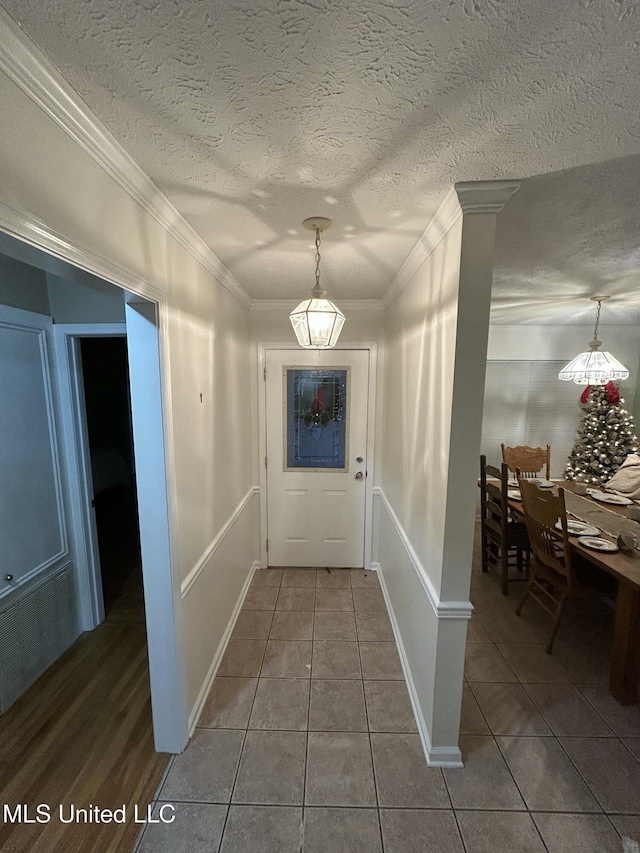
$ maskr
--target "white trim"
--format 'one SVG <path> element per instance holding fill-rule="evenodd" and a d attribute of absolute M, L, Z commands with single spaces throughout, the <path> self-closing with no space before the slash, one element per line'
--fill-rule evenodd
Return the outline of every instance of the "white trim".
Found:
<path fill-rule="evenodd" d="M 382 299 L 383 306 L 387 308 L 412 278 L 463 214 L 455 189 L 451 188 L 447 194 L 430 222 L 387 289 Z"/>
<path fill-rule="evenodd" d="M 413 678 L 397 621 L 386 585 L 383 570 L 379 570 L 378 575 L 382 592 L 388 610 L 397 647 L 415 718 L 422 746 L 428 766 L 432 767 L 463 768 L 462 755 L 458 746 L 440 747 L 432 746 L 430 739 L 427 725 L 422 712 L 415 684 Z"/>
<path fill-rule="evenodd" d="M 210 272 L 218 282 L 237 298 L 247 309 L 251 306 L 251 297 L 204 241 L 89 108 L 63 78 L 55 67 L 4 9 L 0 6 L 0 69 L 124 190 L 180 244 Z"/>
<path fill-rule="evenodd" d="M 250 311 L 276 311 L 284 313 L 290 312 L 301 301 L 292 299 L 254 299 L 251 303 Z M 339 308 L 343 311 L 371 311 L 380 312 L 386 310 L 382 300 L 376 299 L 350 300 L 348 299 L 339 299 Z"/>
<path fill-rule="evenodd" d="M 383 505 L 394 525 L 399 538 L 427 595 L 430 603 L 438 619 L 470 619 L 473 610 L 473 606 L 470 601 L 441 600 L 438 595 L 425 569 L 417 555 L 404 529 L 381 487 L 375 487 L 374 494 L 379 496 Z"/>
<path fill-rule="evenodd" d="M 183 581 L 181 585 L 181 596 L 183 600 L 189 592 L 208 562 L 246 506 L 254 495 L 260 493 L 260 487 L 254 486 L 249 489 L 236 508 Z"/>
<path fill-rule="evenodd" d="M 260 561 L 254 561 L 223 636 L 193 707 L 189 716 L 189 738 L 191 738 L 196 727 L 223 656 L 226 650 L 227 646 L 256 570 L 260 568 Z"/>
<path fill-rule="evenodd" d="M 375 457 L 376 398 L 378 362 L 378 343 L 369 341 L 360 343 L 339 342 L 335 350 L 369 350 L 368 416 L 366 457 L 367 461 L 367 476 L 365 480 L 365 494 L 364 569 L 370 569 L 373 555 L 373 508 Z M 260 514 L 260 566 L 265 569 L 268 565 L 266 542 L 268 533 L 267 512 L 267 479 L 264 461 L 266 457 L 266 393 L 264 377 L 267 350 L 280 350 L 299 351 L 298 343 L 289 342 L 257 342 L 258 392 L 259 470 Z"/>
<path fill-rule="evenodd" d="M 492 181 L 479 181 L 459 182 L 454 185 L 454 190 L 458 198 L 460 206 L 464 215 L 470 214 L 498 214 L 511 197 L 519 188 L 521 184 L 521 180 L 496 180 Z"/>
<path fill-rule="evenodd" d="M 11 236 L 74 266 L 138 295 L 160 304 L 165 303 L 166 297 L 164 293 L 144 279 L 133 275 L 122 267 L 107 260 L 87 249 L 73 244 L 28 213 L 20 211 L 0 202 L 0 229 Z"/>
<path fill-rule="evenodd" d="M 96 526 L 91 504 L 93 496 L 93 483 L 85 413 L 84 392 L 80 379 L 81 371 L 78 337 L 126 337 L 126 323 L 97 324 L 53 324 L 53 340 L 55 349 L 62 438 L 65 448 L 67 483 L 69 498 L 70 523 L 73 530 L 73 550 L 79 597 L 78 615 L 81 630 L 90 631 L 104 620 L 104 608 Z"/>

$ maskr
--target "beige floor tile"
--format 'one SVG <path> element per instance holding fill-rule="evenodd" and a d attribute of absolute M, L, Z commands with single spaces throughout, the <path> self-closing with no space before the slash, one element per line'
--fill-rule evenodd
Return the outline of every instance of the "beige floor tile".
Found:
<path fill-rule="evenodd" d="M 314 640 L 333 640 L 356 641 L 357 639 L 355 616 L 353 612 L 316 611 L 315 615 L 314 632 Z"/>
<path fill-rule="evenodd" d="M 312 678 L 337 679 L 361 679 L 362 675 L 358 644 L 346 641 L 322 641 L 314 641 L 313 653 Z"/>
<path fill-rule="evenodd" d="M 314 613 L 311 611 L 277 610 L 274 613 L 269 635 L 269 639 L 294 640 L 312 640 L 314 629 Z M 301 590 L 305 592 L 308 590 Z"/>
<path fill-rule="evenodd" d="M 309 718 L 309 731 L 316 731 L 365 732 L 368 730 L 364 699 L 363 685 L 362 681 L 332 680 L 317 679 L 311 681 L 311 692 Z"/>
<path fill-rule="evenodd" d="M 257 678 L 224 677 L 216 677 L 210 690 L 198 722 L 198 727 L 207 728 L 228 728 L 243 729 L 247 727 L 257 685 Z"/>
<path fill-rule="evenodd" d="M 392 626 L 388 614 L 381 611 L 357 611 L 355 615 L 358 639 L 363 642 L 374 641 L 381 641 L 394 642 L 394 638 Z"/>
<path fill-rule="evenodd" d="M 458 811 L 457 816 L 467 853 L 502 853 L 510 850 L 516 853 L 545 853 L 545 849 L 532 818 L 528 814 L 515 812 L 510 813 L 489 811 Z"/>
<path fill-rule="evenodd" d="M 549 853 L 621 853 L 622 847 L 621 840 L 607 817 L 602 815 L 542 814 L 534 813 L 533 818 L 543 839 Z"/>
<path fill-rule="evenodd" d="M 511 601 L 511 607 L 505 611 L 504 605 L 488 610 L 478 611 L 479 619 L 495 643 L 534 643 L 539 641 L 524 618 L 516 616 L 514 612 L 518 597 Z M 535 601 L 528 606 L 536 607 Z"/>
<path fill-rule="evenodd" d="M 447 808 L 450 804 L 441 769 L 428 767 L 418 734 L 400 733 L 378 733 L 371 735 L 371 744 L 373 756 L 375 777 L 379 806 L 390 808 Z"/>
<path fill-rule="evenodd" d="M 463 847 L 452 810 L 425 810 L 381 809 L 380 816 L 385 853 L 437 853 L 463 853 Z"/>
<path fill-rule="evenodd" d="M 407 687 L 404 681 L 376 681 L 366 680 L 364 684 L 369 730 L 375 732 L 413 732 L 417 731 L 415 719 Z"/>
<path fill-rule="evenodd" d="M 370 680 L 404 680 L 404 675 L 395 643 L 385 642 L 359 642 L 363 678 Z"/>
<path fill-rule="evenodd" d="M 292 587 L 315 588 L 316 584 L 316 569 L 299 569 L 289 568 L 284 570 L 281 587 Z"/>
<path fill-rule="evenodd" d="M 463 687 L 461 715 L 460 730 L 460 734 L 470 734 L 489 735 L 490 731 L 489 727 L 482 713 L 469 684 L 465 683 Z"/>
<path fill-rule="evenodd" d="M 289 679 L 261 678 L 258 683 L 248 728 L 255 729 L 284 730 L 304 731 L 307 727 L 309 704 L 309 679 Z"/>
<path fill-rule="evenodd" d="M 378 589 L 360 588 L 356 588 L 352 590 L 354 606 L 355 611 L 378 611 L 387 612 L 386 606 L 382 592 Z"/>
<path fill-rule="evenodd" d="M 242 610 L 271 610 L 275 609 L 275 603 L 277 599 L 279 590 L 278 587 L 250 587 L 247 592 L 245 599 L 242 606 Z"/>
<path fill-rule="evenodd" d="M 555 642 L 553 650 L 553 656 L 568 674 L 573 682 L 577 684 L 599 684 L 604 686 L 608 685 L 610 669 L 610 662 L 608 654 L 596 647 L 584 644 Z"/>
<path fill-rule="evenodd" d="M 258 569 L 254 574 L 251 584 L 254 587 L 263 587 L 267 586 L 272 587 L 279 587 L 283 577 L 283 569 Z"/>
<path fill-rule="evenodd" d="M 503 758 L 493 738 L 481 736 L 465 736 L 460 736 L 459 743 L 463 755 L 464 767 L 460 769 L 444 769 L 444 775 L 451 798 L 454 809 L 499 810 L 522 810 L 526 807 Z"/>
<path fill-rule="evenodd" d="M 470 620 L 467 623 L 467 634 L 466 643 L 492 643 L 493 641 L 479 619 L 477 614 L 473 613 Z"/>
<path fill-rule="evenodd" d="M 173 812 L 169 811 L 162 812 L 167 818 L 174 817 L 171 823 L 160 822 L 146 827 L 140 843 L 135 853 L 191 853 L 198 850 L 217 850 L 222 834 L 227 813 L 227 805 L 184 803 L 172 803 Z M 159 820 L 159 810 L 164 804 L 154 806 L 153 818 Z"/>
<path fill-rule="evenodd" d="M 286 640 L 269 640 L 265 651 L 264 660 L 260 674 L 262 677 L 281 678 L 311 678 L 311 670 L 312 642 L 308 641 Z"/>
<path fill-rule="evenodd" d="M 353 589 L 360 588 L 380 588 L 380 582 L 377 572 L 367 571 L 360 569 L 352 569 L 350 572 L 351 585 Z"/>
<path fill-rule="evenodd" d="M 572 736 L 603 737 L 614 736 L 612 731 L 575 686 L 571 684 L 526 684 L 525 689 L 544 718 L 556 736 L 574 737 Z"/>
<path fill-rule="evenodd" d="M 217 675 L 222 676 L 254 677 L 259 675 L 267 643 L 267 640 L 247 639 L 230 639 L 224 654 Z"/>
<path fill-rule="evenodd" d="M 581 691 L 618 737 L 640 737 L 640 704 L 622 705 L 609 693 L 607 688 L 594 685 L 580 686 Z"/>
<path fill-rule="evenodd" d="M 283 611 L 313 611 L 315 604 L 315 588 L 309 588 L 287 587 L 280 587 L 276 605 L 276 610 Z"/>
<path fill-rule="evenodd" d="M 353 611 L 353 606 L 352 589 L 320 589 L 316 589 L 316 610 L 321 611 Z"/>
<path fill-rule="evenodd" d="M 548 683 L 566 683 L 570 681 L 569 676 L 557 660 L 552 655 L 548 655 L 540 644 L 497 644 L 499 650 L 517 676 L 520 682 L 525 683 L 543 682 Z"/>
<path fill-rule="evenodd" d="M 640 806 L 640 764 L 619 740 L 610 738 L 561 738 L 560 743 L 606 812 L 631 813 L 638 813 Z"/>
<path fill-rule="evenodd" d="M 300 841 L 302 829 L 302 808 L 231 805 L 230 808 L 220 853 L 266 853 L 272 851 L 279 853 L 300 853 Z"/>
<path fill-rule="evenodd" d="M 304 732 L 266 731 L 248 731 L 245 741 L 232 800 L 234 804 L 258 804 L 297 805 L 303 802 L 305 758 L 307 734 Z"/>
<path fill-rule="evenodd" d="M 323 570 L 317 570 L 316 583 L 317 588 L 350 588 L 351 584 L 349 570 L 345 569 L 332 569 L 331 571 Z"/>
<path fill-rule="evenodd" d="M 171 802 L 178 801 L 225 803 L 229 801 L 245 735 L 244 731 L 226 730 L 196 729 L 195 733 L 184 752 L 175 757 L 161 791 L 161 799 Z"/>
<path fill-rule="evenodd" d="M 640 844 L 640 815 L 611 815 L 610 819 L 614 826 L 622 837 L 625 837 Z"/>
<path fill-rule="evenodd" d="M 306 805 L 345 806 L 376 806 L 376 801 L 369 735 L 361 733 L 341 733 L 311 732 L 308 736 L 308 748 L 306 786 Z"/>
<path fill-rule="evenodd" d="M 528 807 L 532 811 L 567 812 L 589 812 L 600 813 L 602 809 L 555 738 L 543 737 L 496 737 L 497 743 Z"/>
<path fill-rule="evenodd" d="M 336 808 L 306 807 L 304 818 L 304 838 L 303 847 L 304 853 L 382 853 L 378 813 L 376 809 L 354 808 Z"/>
<path fill-rule="evenodd" d="M 625 745 L 634 756 L 640 761 L 640 738 L 622 738 L 622 740 Z"/>
<path fill-rule="evenodd" d="M 494 683 L 472 683 L 471 688 L 490 729 L 494 735 L 550 735 L 551 731 L 522 686 L 518 684 Z"/>
<path fill-rule="evenodd" d="M 241 610 L 236 621 L 232 635 L 232 639 L 267 639 L 273 618 L 274 611 L 270 610 Z"/>
<path fill-rule="evenodd" d="M 496 645 L 479 643 L 477 644 L 467 644 L 465 654 L 465 676 L 470 683 L 477 682 L 517 682 L 517 677 L 502 655 Z"/>

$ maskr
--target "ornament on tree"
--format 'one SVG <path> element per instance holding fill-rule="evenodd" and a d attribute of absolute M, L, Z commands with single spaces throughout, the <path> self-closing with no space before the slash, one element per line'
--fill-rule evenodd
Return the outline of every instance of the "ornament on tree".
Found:
<path fill-rule="evenodd" d="M 617 386 L 610 380 L 606 385 L 594 386 L 587 386 L 581 397 L 584 413 L 578 429 L 576 441 L 569 457 L 565 472 L 565 479 L 572 481 L 576 480 L 600 486 L 605 484 L 621 466 L 629 453 L 637 452 L 638 444 L 632 415 L 621 406 L 624 400 L 620 397 Z"/>

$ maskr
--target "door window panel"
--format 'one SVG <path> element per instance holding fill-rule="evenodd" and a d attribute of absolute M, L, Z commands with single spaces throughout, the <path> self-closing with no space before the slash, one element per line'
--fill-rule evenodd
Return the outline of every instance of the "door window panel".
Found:
<path fill-rule="evenodd" d="M 286 471 L 305 470 L 347 470 L 347 417 L 349 368 L 327 369 L 285 368 L 286 396 Z"/>

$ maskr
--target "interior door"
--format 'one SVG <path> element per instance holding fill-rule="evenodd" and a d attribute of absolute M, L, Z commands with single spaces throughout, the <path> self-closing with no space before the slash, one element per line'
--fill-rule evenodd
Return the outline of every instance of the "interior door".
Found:
<path fill-rule="evenodd" d="M 334 567 L 362 567 L 364 563 L 367 428 L 369 361 L 369 350 L 268 350 L 266 354 L 267 498 L 268 558 L 271 566 Z"/>

